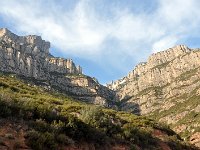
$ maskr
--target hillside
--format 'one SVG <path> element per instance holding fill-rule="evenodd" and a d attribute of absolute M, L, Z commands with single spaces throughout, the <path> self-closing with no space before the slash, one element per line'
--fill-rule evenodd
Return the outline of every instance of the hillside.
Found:
<path fill-rule="evenodd" d="M 183 45 L 179 45 L 164 51 L 151 55 L 146 62 L 138 64 L 133 71 L 130 72 L 127 76 L 108 85 L 109 89 L 116 90 L 117 94 L 116 99 L 120 100 L 119 105 L 120 109 L 142 115 L 149 116 L 159 121 L 159 122 L 166 123 L 184 139 L 197 146 L 200 147 L 200 78 L 200 49 L 191 49 Z"/>
<path fill-rule="evenodd" d="M 152 55 L 149 59 L 147 63 L 141 63 L 126 77 L 107 86 L 101 85 L 95 78 L 84 75 L 81 66 L 76 66 L 72 59 L 56 58 L 49 53 L 50 43 L 35 35 L 19 36 L 4 28 L 0 30 L 0 149 L 34 149 L 38 150 L 61 149 L 92 149 L 125 150 L 123 149 L 152 150 L 159 149 L 166 150 L 199 149 L 186 143 L 189 141 L 199 147 L 199 124 L 198 89 L 199 53 L 198 49 L 194 51 L 184 46 L 178 46 L 169 50 Z M 171 130 L 165 123 L 169 124 L 177 133 Z M 173 117 L 183 119 L 175 122 Z"/>
<path fill-rule="evenodd" d="M 84 75 L 80 66 L 76 66 L 72 59 L 57 58 L 51 55 L 49 51 L 50 46 L 49 42 L 45 41 L 39 36 L 33 35 L 23 36 L 19 36 L 13 33 L 6 28 L 2 28 L 0 31 L 0 71 L 14 73 L 24 77 L 27 80 L 36 82 L 41 85 L 47 88 L 61 91 L 70 95 L 79 100 L 91 103 L 98 104 L 106 106 L 112 106 L 113 102 L 112 100 L 115 94 L 112 90 L 110 90 L 106 87 L 99 84 L 97 80 L 94 78 Z"/>
<path fill-rule="evenodd" d="M 30 148 L 38 150 L 51 149 L 105 149 L 112 150 L 127 149 L 146 149 L 150 150 L 161 149 L 165 150 L 168 149 L 196 149 L 188 146 L 179 138 L 180 137 L 167 127 L 152 120 L 147 118 L 120 111 L 118 112 L 113 110 L 95 106 L 77 101 L 72 98 L 57 92 L 47 91 L 42 88 L 35 85 L 26 83 L 18 78 L 16 74 L 9 74 L 1 73 L 0 78 L 0 145 L 0 149 L 30 149 Z"/>

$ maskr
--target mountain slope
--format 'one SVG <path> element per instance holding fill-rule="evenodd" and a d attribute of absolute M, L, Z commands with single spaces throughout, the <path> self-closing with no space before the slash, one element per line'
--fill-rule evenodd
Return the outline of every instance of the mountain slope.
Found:
<path fill-rule="evenodd" d="M 5 28 L 0 30 L 0 128 L 0 148 L 3 149 L 53 149 L 99 149 L 161 149 L 165 150 L 172 149 L 198 149 L 190 145 L 186 145 L 176 133 L 164 125 L 144 116 L 137 116 L 130 113 L 108 109 L 91 104 L 97 104 L 102 106 L 116 108 L 117 104 L 122 110 L 130 111 L 139 114 L 145 114 L 162 121 L 163 117 L 167 117 L 173 111 L 161 112 L 161 116 L 157 115 L 161 107 L 166 107 L 170 101 L 163 101 L 160 99 L 175 97 L 174 93 L 168 94 L 172 91 L 177 91 L 181 94 L 186 94 L 183 89 L 182 93 L 172 87 L 181 84 L 181 88 L 188 86 L 183 86 L 179 77 L 185 79 L 191 79 L 195 84 L 190 85 L 194 88 L 189 87 L 187 98 L 192 99 L 191 109 L 198 105 L 198 86 L 197 80 L 200 76 L 195 76 L 198 71 L 199 62 L 186 60 L 188 57 L 198 60 L 199 55 L 197 51 L 192 51 L 188 48 L 184 46 L 179 46 L 162 53 L 158 53 L 151 57 L 147 63 L 140 64 L 129 76 L 106 87 L 98 83 L 96 79 L 83 74 L 81 66 L 75 66 L 74 62 L 70 59 L 56 58 L 49 53 L 50 43 L 43 40 L 38 36 L 33 35 L 25 36 L 18 36 Z M 198 123 L 195 128 L 191 128 L 195 135 L 188 130 L 188 134 L 184 131 L 179 135 L 186 135 L 190 136 L 192 142 L 198 145 Z M 198 121 L 198 113 L 199 109 L 195 107 L 195 114 L 188 115 L 196 119 L 194 122 Z M 184 102 L 180 108 L 185 108 L 185 104 L 189 104 Z M 170 106 L 177 106 L 174 104 L 170 103 Z M 171 126 L 176 130 L 176 126 Z M 161 75 L 162 78 L 156 78 Z M 181 65 L 181 69 L 177 66 Z M 173 74 L 169 72 L 173 70 Z M 147 100 L 150 99 L 150 104 Z M 179 60 L 182 60 L 180 64 Z"/>
<path fill-rule="evenodd" d="M 109 88 L 117 91 L 117 95 L 116 99 L 121 101 L 119 104 L 121 109 L 135 113 L 153 117 L 161 122 L 165 122 L 169 125 L 186 140 L 200 147 L 200 78 L 200 49 L 191 49 L 183 45 L 181 45 L 169 49 L 165 51 L 159 52 L 150 56 L 147 62 L 138 64 L 133 71 L 132 71 L 125 77 L 108 85 Z"/>
<path fill-rule="evenodd" d="M 170 129 L 149 119 L 124 112 L 118 112 L 113 110 L 82 103 L 64 95 L 56 92 L 49 92 L 33 84 L 28 84 L 18 78 L 12 74 L 1 74 L 0 79 L 0 149 L 40 149 L 42 150 L 49 149 L 110 149 L 116 150 L 123 149 L 146 149 L 150 150 L 161 149 L 165 150 L 168 149 L 197 149 L 188 145 L 187 145 Z"/>
<path fill-rule="evenodd" d="M 49 52 L 50 44 L 49 42 L 42 40 L 40 36 L 33 35 L 23 36 L 19 36 L 13 33 L 6 28 L 2 28 L 0 31 L 0 71 L 14 73 L 19 75 L 27 80 L 36 82 L 41 85 L 47 88 L 61 91 L 65 93 L 69 94 L 77 99 L 83 100 L 87 102 L 108 106 L 113 105 L 112 99 L 115 93 L 111 90 L 106 87 L 99 84 L 97 80 L 82 74 L 82 68 L 79 66 L 75 66 L 74 62 L 70 59 L 58 58 L 53 57 Z"/>

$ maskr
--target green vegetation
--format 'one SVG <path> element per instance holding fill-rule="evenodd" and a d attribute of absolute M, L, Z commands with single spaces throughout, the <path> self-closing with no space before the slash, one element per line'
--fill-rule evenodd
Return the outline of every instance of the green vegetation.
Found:
<path fill-rule="evenodd" d="M 68 74 L 65 76 L 70 78 L 83 77 L 89 77 L 83 74 Z"/>
<path fill-rule="evenodd" d="M 164 88 L 170 84 L 167 83 L 166 85 L 162 86 L 157 86 L 149 87 L 139 92 L 138 93 L 135 97 L 148 94 L 150 91 L 154 91 L 156 97 L 157 96 L 158 97 L 163 94 L 162 93 L 163 88 Z"/>
<path fill-rule="evenodd" d="M 200 117 L 199 112 L 195 112 L 194 109 L 199 106 L 199 102 L 200 96 L 196 94 L 196 93 L 199 88 L 200 87 L 196 87 L 190 94 L 186 94 L 180 95 L 169 100 L 175 104 L 175 105 L 171 107 L 167 110 L 159 111 L 158 110 L 151 113 L 152 114 L 148 116 L 156 120 L 159 120 L 164 117 L 168 116 L 177 117 L 174 115 L 178 115 L 180 114 L 177 121 L 170 125 L 170 127 L 174 128 L 178 126 L 184 125 L 190 128 L 181 132 L 180 135 L 182 138 L 188 140 L 192 133 L 199 132 L 199 128 L 194 125 L 200 122 Z"/>
<path fill-rule="evenodd" d="M 176 81 L 184 81 L 188 79 L 193 76 L 198 72 L 199 68 L 195 68 L 195 69 L 187 71 L 183 73 L 174 80 Z"/>
<path fill-rule="evenodd" d="M 17 118 L 25 120 L 29 126 L 29 130 L 26 136 L 29 146 L 37 150 L 45 150 L 62 149 L 63 146 L 72 145 L 83 142 L 91 143 L 97 148 L 104 146 L 109 146 L 121 143 L 128 145 L 133 148 L 137 145 L 143 149 L 156 149 L 159 147 L 158 138 L 152 135 L 155 130 L 159 130 L 169 137 L 173 137 L 177 141 L 177 145 L 183 149 L 187 148 L 178 138 L 176 134 L 166 126 L 157 123 L 150 119 L 123 112 L 118 112 L 113 110 L 79 102 L 71 98 L 56 92 L 48 92 L 41 88 L 34 85 L 26 84 L 18 79 L 13 75 L 6 75 L 0 74 L 0 117 L 9 118 Z M 169 138 L 165 143 L 171 143 L 171 138 Z"/>
<path fill-rule="evenodd" d="M 177 102 L 176 105 L 175 105 L 171 107 L 167 110 L 162 111 L 158 113 L 159 112 L 155 112 L 151 113 L 154 115 L 151 115 L 155 117 L 153 118 L 159 119 L 168 115 L 174 114 L 178 114 L 185 111 L 191 110 L 191 107 L 194 108 L 198 106 L 199 102 L 200 96 L 194 95 L 190 97 L 188 97 L 188 99 L 183 102 Z M 177 97 L 176 99 L 182 98 L 184 96 L 179 96 L 181 97 Z M 173 100 L 174 102 L 174 99 Z"/>
<path fill-rule="evenodd" d="M 173 61 L 172 59 L 172 61 L 168 61 L 159 65 L 155 66 L 152 68 L 151 69 L 153 70 L 157 68 L 158 69 L 165 68 L 169 63 Z"/>

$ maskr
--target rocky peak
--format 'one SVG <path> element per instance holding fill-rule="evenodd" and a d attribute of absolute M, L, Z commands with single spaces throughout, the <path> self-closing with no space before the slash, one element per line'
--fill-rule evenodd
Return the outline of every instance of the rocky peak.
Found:
<path fill-rule="evenodd" d="M 171 61 L 179 56 L 183 55 L 191 51 L 192 50 L 187 47 L 188 46 L 182 45 L 179 45 L 175 46 L 166 50 L 152 54 L 148 59 L 147 62 L 139 63 L 135 68 L 133 72 L 134 75 L 138 76 L 146 71 L 155 67 L 159 65 L 164 64 Z"/>
<path fill-rule="evenodd" d="M 152 70 L 156 71 L 154 72 L 158 72 L 160 71 L 155 69 L 157 68 L 161 68 L 177 58 L 177 57 L 182 56 L 183 56 L 186 54 L 191 52 L 192 50 L 186 46 L 184 45 L 178 45 L 176 46 L 175 46 L 166 50 L 152 54 L 148 59 L 147 62 L 142 62 L 135 66 L 135 68 L 131 71 L 129 72 L 127 76 L 123 77 L 123 78 L 113 82 L 112 83 L 107 85 L 110 88 L 114 90 L 116 90 L 120 88 L 121 86 L 126 85 L 126 81 L 127 82 L 138 79 L 139 78 L 148 72 Z"/>
<path fill-rule="evenodd" d="M 23 36 L 19 36 L 13 33 L 6 28 L 2 28 L 0 31 L 0 71 L 5 72 L 14 73 L 26 79 L 30 79 L 42 85 L 44 85 L 49 89 L 59 90 L 63 92 L 71 95 L 78 99 L 86 101 L 92 103 L 104 105 L 109 105 L 107 101 L 108 99 L 111 100 L 114 94 L 114 92 L 103 86 L 98 83 L 97 81 L 90 77 L 83 75 L 81 66 L 78 65 L 76 66 L 72 59 L 67 59 L 53 56 L 49 53 L 50 43 L 44 40 L 39 36 L 33 35 Z"/>
<path fill-rule="evenodd" d="M 147 63 L 148 64 L 152 67 L 153 67 L 160 64 L 165 63 L 174 59 L 179 56 L 191 51 L 192 50 L 187 47 L 188 46 L 182 45 L 179 45 L 175 46 L 166 50 L 153 54 L 148 58 Z"/>
<path fill-rule="evenodd" d="M 9 61 L 17 60 L 15 61 L 21 63 L 23 67 L 28 68 L 30 69 L 27 70 L 35 70 L 35 71 L 31 71 L 32 73 L 28 75 L 30 76 L 38 74 L 40 73 L 36 73 L 34 72 L 39 69 L 38 68 L 29 68 L 33 65 L 33 62 L 39 62 L 41 63 L 49 69 L 49 72 L 68 73 L 77 74 L 81 74 L 83 69 L 79 66 L 76 67 L 73 61 L 70 59 L 67 60 L 63 58 L 56 58 L 52 56 L 49 52 L 50 44 L 50 42 L 43 40 L 40 36 L 34 35 L 23 36 L 19 36 L 13 33 L 6 28 L 2 28 L 1 30 L 0 28 L 0 37 L 2 44 L 2 46 L 6 46 L 7 47 L 2 47 L 2 49 L 5 49 L 7 54 L 9 55 L 11 60 Z M 14 62 L 11 62 L 12 66 L 15 66 Z M 26 67 L 25 66 L 25 63 L 29 65 Z M 43 60 L 39 59 L 43 57 Z M 22 72 L 26 72 L 28 71 L 24 71 Z"/>
<path fill-rule="evenodd" d="M 185 139 L 190 138 L 192 142 L 200 148 L 199 131 L 199 121 L 200 117 L 199 115 L 200 111 L 199 107 L 200 105 L 199 101 L 200 97 L 200 49 L 191 49 L 183 45 L 179 45 L 169 49 L 153 54 L 148 58 L 147 62 L 138 64 L 128 75 L 108 85 L 109 88 L 116 91 L 116 99 L 121 101 L 119 108 L 122 110 L 129 111 L 137 114 L 148 115 L 153 116 L 159 119 L 159 121 L 164 122 L 170 125 Z"/>
<path fill-rule="evenodd" d="M 49 54 L 50 42 L 43 40 L 42 39 L 40 36 L 33 35 L 23 36 L 19 36 L 13 33 L 6 28 L 2 28 L 1 30 L 0 28 L 0 36 L 1 40 L 2 40 L 7 43 L 10 43 L 12 47 L 13 47 L 18 50 L 24 53 L 31 53 L 31 51 L 33 55 L 41 54 L 41 55 L 46 57 Z"/>
<path fill-rule="evenodd" d="M 0 37 L 5 36 L 3 35 L 9 34 L 10 31 L 6 28 L 0 28 Z"/>

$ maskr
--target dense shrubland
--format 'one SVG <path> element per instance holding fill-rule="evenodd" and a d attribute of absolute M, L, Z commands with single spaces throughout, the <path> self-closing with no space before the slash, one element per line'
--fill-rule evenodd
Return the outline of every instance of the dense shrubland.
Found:
<path fill-rule="evenodd" d="M 93 144 L 97 148 L 101 148 L 103 145 L 108 147 L 117 144 L 124 144 L 129 146 L 133 149 L 138 146 L 145 150 L 145 148 L 152 149 L 157 149 L 161 140 L 152 135 L 155 130 L 159 130 L 165 134 L 164 142 L 176 149 L 187 149 L 187 147 L 172 130 L 165 126 L 154 122 L 154 121 L 147 118 L 123 112 L 119 112 L 101 107 L 79 102 L 67 96 L 54 91 L 49 92 L 40 87 L 34 85 L 26 84 L 13 75 L 6 75 L 0 74 L 0 116 L 4 118 L 16 119 L 22 119 L 28 124 L 29 128 L 26 135 L 28 145 L 33 148 L 38 150 L 51 149 L 62 149 L 63 146 L 71 145 L 75 145 L 78 143 L 85 142 Z"/>

